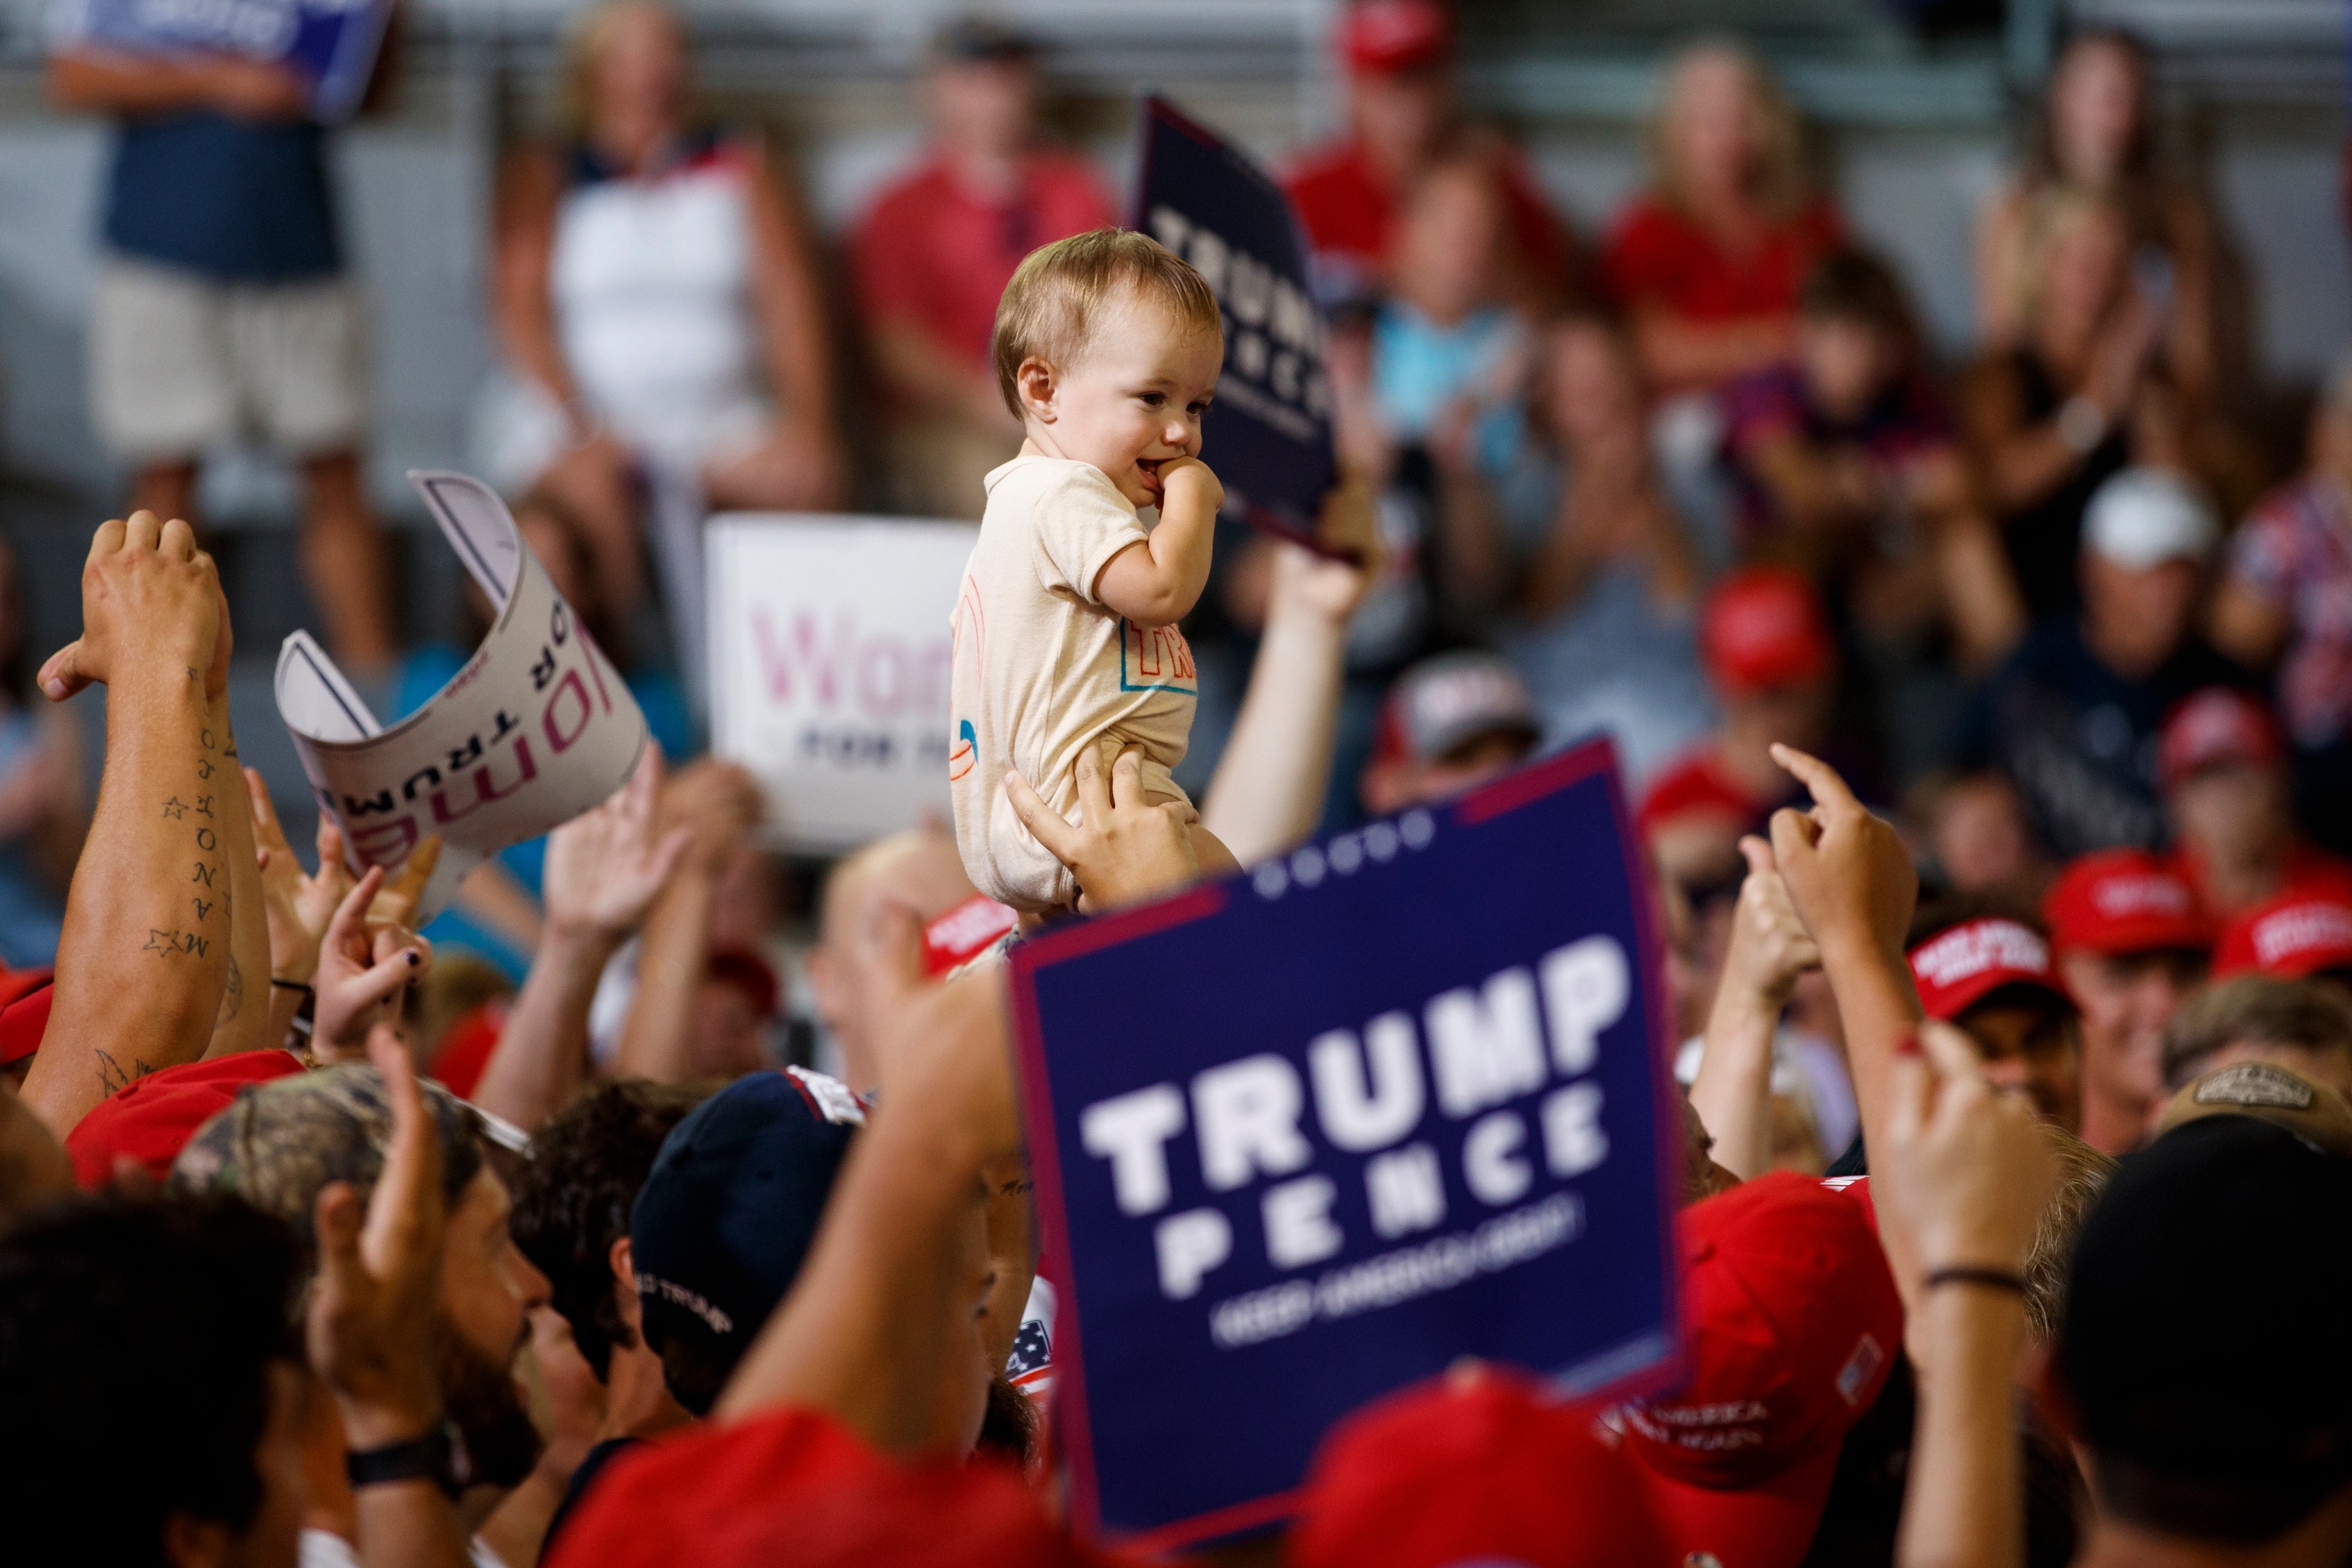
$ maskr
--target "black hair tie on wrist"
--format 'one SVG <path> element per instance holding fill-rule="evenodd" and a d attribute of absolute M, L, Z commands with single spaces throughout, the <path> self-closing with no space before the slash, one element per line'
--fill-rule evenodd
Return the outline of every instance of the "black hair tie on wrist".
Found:
<path fill-rule="evenodd" d="M 2019 1274 L 1995 1269 L 1963 1266 L 1936 1270 L 1925 1277 L 1923 1289 L 1931 1290 L 1948 1284 L 1969 1284 L 2011 1291 L 2022 1295 L 2028 1291 L 2027 1281 Z"/>
<path fill-rule="evenodd" d="M 270 982 L 272 987 L 298 992 L 307 996 L 316 995 L 311 984 L 272 977 Z"/>

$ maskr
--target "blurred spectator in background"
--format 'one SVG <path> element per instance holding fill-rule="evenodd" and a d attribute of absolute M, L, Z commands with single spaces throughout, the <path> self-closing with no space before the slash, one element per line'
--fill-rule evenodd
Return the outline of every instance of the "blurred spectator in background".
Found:
<path fill-rule="evenodd" d="M 1465 153 L 1438 162 L 1404 193 L 1391 252 L 1391 291 L 1374 312 L 1371 370 L 1374 402 L 1382 430 L 1392 448 L 1425 446 L 1443 473 L 1496 473 L 1515 457 L 1524 429 L 1521 398 L 1528 358 L 1528 322 L 1512 302 L 1504 277 L 1507 213 L 1491 158 Z"/>
<path fill-rule="evenodd" d="M 90 810 L 85 781 L 81 727 L 74 713 L 39 698 L 33 681 L 38 665 L 29 655 L 26 602 L 15 551 L 0 543 L 0 967 L 14 970 L 52 965 L 61 928 L 64 897 L 89 828 Z"/>
<path fill-rule="evenodd" d="M 2038 196 L 2024 215 L 2023 311 L 2013 344 L 1992 348 L 1963 378 L 1959 400 L 1962 427 L 2001 528 L 2029 614 L 2036 619 L 2068 612 L 2078 603 L 2075 561 L 2084 507 L 2105 482 L 2130 464 L 2178 462 L 2178 444 L 2163 418 L 2168 405 L 2154 389 L 2163 312 L 2132 272 L 2129 217 L 2115 200 L 2058 186 Z"/>
<path fill-rule="evenodd" d="M 2084 856 L 2067 866 L 2043 904 L 2060 977 L 2081 1014 L 2082 1138 L 2102 1153 L 2119 1155 L 2139 1145 L 2164 1099 L 2163 1040 L 2177 1011 L 2206 977 L 2213 935 L 2189 886 L 2154 855 L 2136 849 Z"/>
<path fill-rule="evenodd" d="M 235 56 L 135 54 L 81 41 L 66 32 L 47 67 L 48 94 L 59 109 L 113 115 L 120 124 L 104 203 L 103 249 L 89 314 L 89 389 L 93 422 L 105 446 L 133 467 L 132 506 L 168 518 L 195 518 L 198 470 L 206 454 L 245 436 L 258 436 L 300 468 L 306 497 L 298 547 L 304 580 L 323 618 L 328 644 L 348 671 L 378 672 L 392 661 L 395 641 L 386 552 L 367 500 L 362 456 L 369 421 L 362 304 L 348 278 L 328 171 L 326 129 L 311 118 L 305 78 L 282 63 Z M 383 86 L 394 49 L 385 47 L 371 95 Z"/>
<path fill-rule="evenodd" d="M 1654 458 L 1640 371 L 1622 331 L 1602 318 L 1586 315 L 1554 321 L 1534 341 L 1530 438 L 1512 468 L 1488 486 L 1449 486 L 1444 517 L 1450 559 L 1463 563 L 1459 577 L 1486 579 L 1486 599 L 1501 605 L 1500 636 L 1535 695 L 1547 745 L 1559 745 L 1599 729 L 1612 734 L 1628 777 L 1637 785 L 1687 750 L 1705 730 L 1713 706 L 1698 661 L 1695 622 L 1702 570 L 1696 544 L 1661 482 Z"/>
<path fill-rule="evenodd" d="M 1285 182 L 1311 247 L 1316 293 L 1326 307 L 1377 297 L 1387 286 L 1397 215 L 1406 195 L 1432 166 L 1449 155 L 1471 150 L 1493 158 L 1508 238 L 1508 264 L 1522 299 L 1532 307 L 1555 302 L 1575 290 L 1579 267 L 1572 236 L 1553 212 L 1521 159 L 1463 123 L 1454 84 L 1454 19 L 1446 0 L 1353 0 L 1341 15 L 1339 44 L 1349 88 L 1349 134 L 1344 141 L 1302 158 Z"/>
<path fill-rule="evenodd" d="M 569 37 L 563 72 L 563 140 L 512 152 L 500 173 L 493 225 L 492 309 L 509 370 L 486 401 L 482 439 L 488 476 L 509 493 L 544 488 L 578 521 L 606 605 L 625 623 L 644 593 L 645 462 L 700 488 L 711 509 L 823 509 L 845 500 L 846 463 L 834 413 L 834 365 L 819 279 L 790 186 L 790 164 L 755 135 L 698 125 L 692 118 L 692 68 L 682 22 L 655 0 L 610 0 L 579 17 Z"/>
<path fill-rule="evenodd" d="M 2178 869 L 2210 915 L 2225 919 L 2286 892 L 2327 890 L 2352 896 L 2352 864 L 2313 846 L 2294 819 L 2286 744 L 2275 716 L 2258 695 L 2217 685 L 2191 695 L 2166 720 L 2159 737 L 2158 766 Z"/>
<path fill-rule="evenodd" d="M 2206 988 L 2181 1008 L 2165 1036 L 2163 1059 L 2166 1084 L 2173 1090 L 2221 1069 L 2242 1063 L 2263 1063 L 2284 1070 L 2298 1079 L 2352 1099 L 2352 1001 L 2335 988 L 2270 975 L 2242 975 Z"/>
<path fill-rule="evenodd" d="M 890 408 L 885 453 L 887 504 L 919 516 L 978 518 L 984 500 L 982 478 L 1019 449 L 1020 425 L 1004 406 L 989 350 L 998 300 L 1021 259 L 1038 246 L 1117 222 L 1097 172 L 1084 160 L 1041 145 L 1035 47 L 1026 38 L 992 21 L 969 17 L 946 26 L 936 42 L 921 86 L 929 145 L 919 165 L 885 190 L 859 222 L 850 246 L 868 351 Z"/>
<path fill-rule="evenodd" d="M 1493 654 L 1464 650 L 1438 655 L 1412 666 L 1398 678 L 1382 709 L 1372 758 L 1361 776 L 1364 805 L 1375 816 L 1391 815 L 1411 806 L 1444 800 L 1511 769 L 1526 759 L 1536 745 L 1539 727 L 1528 692 L 1509 664 Z"/>
<path fill-rule="evenodd" d="M 1996 534 L 1978 508 L 1915 317 L 1894 272 L 1868 252 L 1845 248 L 1825 256 L 1808 272 L 1800 296 L 1794 361 L 1737 380 L 1725 389 L 1727 455 L 1743 482 L 1743 529 L 1748 548 L 1801 564 L 1846 604 L 1864 644 L 1913 644 L 1927 629 L 1948 624 L 1958 664 L 1978 670 L 1996 662 L 2023 633 L 2023 611 Z"/>
<path fill-rule="evenodd" d="M 1783 360 L 1792 352 L 1799 287 L 1812 264 L 1839 243 L 1843 222 L 1809 177 L 1797 116 L 1760 62 L 1737 43 L 1713 39 L 1685 49 L 1666 69 L 1652 131 L 1653 185 L 1617 219 L 1603 258 L 1609 287 L 1633 319 L 1635 341 L 1651 382 L 1667 395 L 1703 389 Z"/>
<path fill-rule="evenodd" d="M 594 573 L 589 540 L 571 512 L 547 492 L 534 492 L 519 498 L 511 508 L 519 533 L 591 635 L 620 669 L 666 758 L 684 758 L 697 751 L 695 725 L 683 686 L 667 672 L 640 665 L 630 657 L 626 626 L 605 596 L 606 583 Z M 475 952 L 492 963 L 512 982 L 520 985 L 540 938 L 540 899 L 547 841 L 543 835 L 509 847 L 468 875 L 454 903 L 424 929 L 436 945 Z M 409 653 L 398 666 L 389 720 L 395 723 L 421 708 L 460 672 L 487 635 L 494 616 L 487 599 L 468 578 L 455 640 L 425 643 Z"/>
<path fill-rule="evenodd" d="M 2038 283 L 2034 276 L 2032 209 L 2049 191 L 2069 187 L 2113 201 L 2126 220 L 2135 272 L 2158 319 L 2168 369 L 2183 392 L 2199 402 L 2214 389 L 2216 354 L 2217 235 L 2212 214 L 2195 186 L 2166 167 L 2158 152 L 2150 64 L 2144 46 L 2126 33 L 2093 27 L 2076 34 L 2058 58 L 2031 126 L 2025 167 L 1989 203 L 1980 217 L 1976 246 L 1979 330 L 1990 347 L 2015 348 L 2027 342 Z"/>
<path fill-rule="evenodd" d="M 2053 968 L 2049 944 L 2041 932 L 2019 919 L 1994 914 L 1980 901 L 1961 898 L 1916 911 L 1907 936 L 1907 960 L 1925 1016 L 1961 1028 L 1976 1046 L 1989 1083 L 2027 1096 L 2036 1114 L 2072 1133 L 2083 1124 L 2084 1046 L 2077 1009 Z"/>
<path fill-rule="evenodd" d="M 1960 747 L 1965 765 L 1996 767 L 2019 787 L 2042 846 L 2061 858 L 2119 845 L 2155 847 L 2166 837 L 2158 795 L 2157 739 L 2163 718 L 2179 700 L 2204 685 L 2235 684 L 2242 675 L 2199 638 L 2192 624 L 2218 529 L 2208 505 L 2187 483 L 2168 474 L 2136 468 L 2110 480 L 2090 502 L 2081 549 L 2081 613 L 2043 622 L 1979 692 Z"/>
<path fill-rule="evenodd" d="M 1738 879 L 1742 865 L 1737 841 L 1744 834 L 1761 831 L 1771 811 L 1800 792 L 1769 753 L 1775 743 L 1817 752 L 1826 737 L 1836 671 L 1836 653 L 1817 596 L 1803 577 L 1785 568 L 1759 565 L 1733 572 L 1716 585 L 1701 614 L 1700 645 L 1723 716 L 1721 727 L 1696 751 L 1654 780 L 1639 810 L 1640 821 L 1667 874 L 1689 888 L 1706 893 Z"/>
<path fill-rule="evenodd" d="M 2295 746 L 2299 810 L 2323 843 L 2343 854 L 2352 850 L 2352 358 L 2337 361 L 2310 424 L 2308 469 L 2262 500 L 2231 540 L 2227 568 L 2213 607 L 2211 634 L 2220 649 L 2252 668 L 2276 669 L 2280 701 Z"/>
<path fill-rule="evenodd" d="M 1954 893 L 2003 897 L 2026 908 L 2036 905 L 2054 872 L 2035 844 L 2023 801 L 2012 781 L 1998 771 L 1979 769 L 1967 772 L 1937 771 L 1918 781 L 1907 793 L 1908 815 L 1924 832 L 1927 849 L 1945 884 Z"/>

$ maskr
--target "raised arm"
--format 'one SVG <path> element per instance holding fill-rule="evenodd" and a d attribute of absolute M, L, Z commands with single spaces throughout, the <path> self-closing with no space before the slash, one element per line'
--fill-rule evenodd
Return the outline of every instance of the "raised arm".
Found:
<path fill-rule="evenodd" d="M 1358 478 L 1335 488 L 1325 504 L 1324 537 L 1331 545 L 1358 552 L 1357 563 L 1318 555 L 1289 542 L 1276 543 L 1266 618 L 1249 682 L 1234 726 L 1202 806 L 1202 821 L 1244 865 L 1297 846 L 1315 831 L 1326 799 L 1341 688 L 1348 620 L 1380 569 L 1378 533 L 1370 485 Z"/>
<path fill-rule="evenodd" d="M 1773 758 L 1810 789 L 1815 804 L 1808 812 L 1784 808 L 1770 819 L 1773 855 L 1796 911 L 1813 936 L 1840 1012 L 1865 1145 L 1874 1147 L 1886 1127 L 1892 1103 L 1890 1071 L 1895 1054 L 1910 1041 L 1923 1015 L 1902 945 L 1916 899 L 1916 875 L 1895 830 L 1864 808 L 1833 768 L 1805 753 L 1776 744 Z M 1899 1228 L 1881 1231 L 1898 1286 L 1916 1277 L 1906 1235 Z"/>
<path fill-rule="evenodd" d="M 724 867 L 759 820 L 762 804 L 756 782 L 738 764 L 707 758 L 680 771 L 662 801 L 662 817 L 683 835 L 683 849 L 669 857 L 675 866 L 645 915 L 645 928 L 637 963 L 637 987 L 622 1033 L 618 1056 L 618 1075 L 673 1083 L 692 1077 L 691 1035 L 696 998 L 708 969 L 719 883 Z"/>
<path fill-rule="evenodd" d="M 2014 1414 L 2014 1373 L 2026 1332 L 2022 1272 L 2042 1213 L 2057 1182 L 2054 1159 L 2023 1104 L 1988 1085 L 1964 1034 L 1931 1022 L 1891 1065 L 1889 1115 L 1873 1155 L 1880 1234 L 1900 1233 L 1924 1276 L 1905 1290 L 1912 1303 L 1907 1334 L 1918 1373 L 1918 1409 L 1896 1550 L 1899 1568 L 2013 1568 L 2024 1560 L 2024 1516 L 2019 1435 Z"/>
<path fill-rule="evenodd" d="M 853 983 L 868 988 L 883 1062 L 882 1102 L 848 1155 L 803 1270 L 729 1383 L 713 1415 L 724 1423 L 793 1404 L 825 1411 L 887 1453 L 968 1447 L 973 1434 L 945 1429 L 940 1389 L 959 1372 L 955 1356 L 978 1353 L 971 1324 L 987 1261 L 973 1222 L 982 1209 L 982 1167 L 1020 1149 L 1001 965 L 986 965 L 947 985 L 923 984 L 919 925 L 905 909 L 884 904 L 854 940 Z"/>
<path fill-rule="evenodd" d="M 1744 1180 L 1764 1173 L 1770 1164 L 1770 1082 L 1778 1023 L 1801 974 L 1821 965 L 1821 952 L 1796 912 L 1767 844 L 1751 834 L 1738 842 L 1749 868 L 1740 890 L 1728 951 L 1703 1040 L 1700 1065 L 1688 1098 L 1713 1140 L 1713 1160 Z"/>
<path fill-rule="evenodd" d="M 208 701 L 207 727 L 200 739 L 207 749 L 198 767 L 205 791 L 192 802 L 190 819 L 215 827 L 225 861 L 223 901 L 229 918 L 228 950 L 222 998 L 205 1055 L 215 1057 L 273 1047 L 283 1041 L 283 1029 L 272 1032 L 271 946 L 267 902 L 257 850 L 256 827 L 232 725 L 226 686 Z M 225 608 L 219 622 L 219 662 L 226 666 L 233 634 Z"/>
<path fill-rule="evenodd" d="M 232 782 L 218 735 L 206 746 L 211 697 L 226 688 L 225 618 L 217 576 L 186 523 L 142 511 L 99 528 L 82 574 L 83 633 L 43 666 L 40 686 L 56 702 L 96 683 L 108 685 L 106 758 L 93 828 L 69 891 L 57 965 L 56 998 L 44 1040 L 24 1087 L 24 1099 L 61 1138 L 105 1095 L 148 1071 L 201 1056 L 223 998 L 231 940 L 225 848 L 218 829 L 193 813 L 194 800 Z"/>
<path fill-rule="evenodd" d="M 559 827 L 549 837 L 544 883 L 547 915 L 541 941 L 523 988 L 471 1098 L 478 1106 L 527 1130 L 534 1130 L 578 1091 L 588 1069 L 588 1017 L 598 980 L 612 956 L 644 917 L 688 841 L 686 829 L 661 834 L 656 810 L 662 773 L 658 749 L 649 746 L 629 784 L 601 806 Z"/>

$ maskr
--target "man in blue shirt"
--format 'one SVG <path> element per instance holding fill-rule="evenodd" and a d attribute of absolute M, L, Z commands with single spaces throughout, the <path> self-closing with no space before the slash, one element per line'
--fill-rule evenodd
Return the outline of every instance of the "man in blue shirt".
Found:
<path fill-rule="evenodd" d="M 300 561 L 336 656 L 350 670 L 386 666 L 394 650 L 383 544 L 366 501 L 361 460 L 367 417 L 362 312 L 345 271 L 325 162 L 326 129 L 310 118 L 309 84 L 286 65 L 224 54 L 145 55 L 68 39 L 49 61 L 48 92 L 58 108 L 112 115 L 120 127 L 105 204 L 104 246 L 89 319 L 92 417 L 106 445 L 134 466 L 133 506 L 191 519 L 197 468 L 205 452 L 244 435 L 257 435 L 300 465 L 307 495 Z"/>

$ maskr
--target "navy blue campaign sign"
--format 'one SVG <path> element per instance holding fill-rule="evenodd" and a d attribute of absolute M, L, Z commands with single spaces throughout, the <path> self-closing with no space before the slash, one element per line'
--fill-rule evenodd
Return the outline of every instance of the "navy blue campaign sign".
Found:
<path fill-rule="evenodd" d="M 392 6 L 391 0 L 68 0 L 58 14 L 52 37 L 61 46 L 93 44 L 148 54 L 226 53 L 286 64 L 311 85 L 311 114 L 322 122 L 348 119 L 364 96 Z"/>
<path fill-rule="evenodd" d="M 1326 1427 L 1364 1402 L 1473 1355 L 1536 1369 L 1576 1395 L 1633 1393 L 1671 1376 L 1677 1356 L 1671 1242 L 1684 1133 L 1667 1062 L 1648 904 L 1609 743 L 1600 740 L 1442 807 L 1409 812 L 1162 903 L 1055 932 L 1012 950 L 1025 1116 L 1047 1248 L 1063 1286 L 1055 1410 L 1071 1459 L 1075 1519 L 1092 1533 L 1162 1549 L 1281 1518 Z"/>
<path fill-rule="evenodd" d="M 1203 430 L 1203 456 L 1227 490 L 1228 503 L 1255 526 L 1312 543 L 1324 497 L 1337 477 L 1322 320 L 1308 290 L 1307 253 L 1286 195 L 1247 155 L 1153 95 L 1142 101 L 1143 145 L 1134 225 L 1201 270 L 1221 302 L 1225 341 L 1224 367 Z"/>

